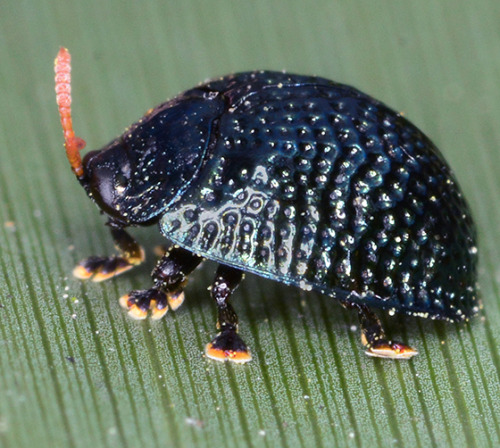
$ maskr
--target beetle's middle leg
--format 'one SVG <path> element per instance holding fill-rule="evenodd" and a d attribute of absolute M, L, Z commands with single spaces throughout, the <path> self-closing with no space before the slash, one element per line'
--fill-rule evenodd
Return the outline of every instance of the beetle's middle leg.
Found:
<path fill-rule="evenodd" d="M 219 265 L 211 290 L 211 294 L 217 305 L 218 313 L 217 328 L 219 332 L 215 338 L 206 346 L 205 351 L 206 356 L 217 361 L 231 361 L 237 363 L 245 363 L 251 360 L 251 355 L 246 345 L 238 334 L 238 318 L 233 308 L 229 303 L 229 299 L 243 278 L 243 274 L 240 270 L 224 265 Z"/>
<path fill-rule="evenodd" d="M 144 250 L 123 228 L 109 221 L 110 229 L 115 245 L 119 252 L 120 256 L 110 256 L 106 257 L 100 256 L 93 256 L 81 261 L 73 270 L 73 275 L 80 279 L 90 279 L 95 282 L 103 281 L 118 275 L 129 270 L 133 267 L 142 263 L 145 258 Z"/>
<path fill-rule="evenodd" d="M 366 354 L 370 356 L 375 357 L 394 359 L 408 359 L 418 354 L 418 351 L 409 346 L 402 343 L 388 340 L 377 316 L 365 305 L 353 302 L 347 301 L 341 304 L 348 309 L 356 309 L 359 317 L 361 330 L 361 339 L 362 343 L 366 348 Z"/>
<path fill-rule="evenodd" d="M 123 308 L 127 309 L 130 316 L 136 319 L 143 319 L 147 317 L 148 310 L 152 311 L 151 317 L 155 320 L 159 319 L 165 315 L 169 307 L 173 310 L 177 309 L 184 301 L 184 294 L 183 290 L 187 282 L 187 277 L 204 259 L 178 246 L 174 246 L 164 254 L 152 273 L 154 284 L 153 288 L 146 290 L 135 290 L 120 298 L 120 303 Z"/>

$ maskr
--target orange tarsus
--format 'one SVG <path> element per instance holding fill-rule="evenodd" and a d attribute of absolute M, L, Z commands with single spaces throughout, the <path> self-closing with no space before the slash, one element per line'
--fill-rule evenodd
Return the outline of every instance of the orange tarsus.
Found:
<path fill-rule="evenodd" d="M 71 108 L 71 57 L 69 51 L 65 48 L 61 47 L 55 61 L 55 81 L 56 99 L 58 107 L 65 140 L 65 146 L 67 157 L 73 170 L 77 177 L 83 176 L 84 172 L 81 157 L 79 151 L 85 147 L 86 143 L 82 138 L 75 136 L 72 125 Z"/>

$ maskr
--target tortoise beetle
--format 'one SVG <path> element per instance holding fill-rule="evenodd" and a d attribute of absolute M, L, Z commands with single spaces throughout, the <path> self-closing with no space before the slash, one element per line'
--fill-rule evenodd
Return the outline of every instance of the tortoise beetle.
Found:
<path fill-rule="evenodd" d="M 158 222 L 162 234 L 174 243 L 152 271 L 153 287 L 124 295 L 119 301 L 132 317 L 159 319 L 182 304 L 188 275 L 206 258 L 220 263 L 210 292 L 218 309 L 217 336 L 205 347 L 208 358 L 244 363 L 251 359 L 250 352 L 238 333 L 238 318 L 228 300 L 246 272 L 327 295 L 359 313 L 362 342 L 369 356 L 406 360 L 418 352 L 411 347 L 388 339 L 371 308 L 433 319 L 465 321 L 479 309 L 476 293 L 476 233 L 469 209 L 448 165 L 434 144 L 408 120 L 373 98 L 349 86 L 318 77 L 263 71 L 233 74 L 197 86 L 156 107 L 101 150 L 89 152 L 82 160 L 78 152 L 86 143 L 72 132 L 69 54 L 63 47 L 55 62 L 57 98 L 68 159 L 82 187 L 106 215 L 119 256 L 87 258 L 74 269 L 75 277 L 103 281 L 130 269 L 144 260 L 144 250 L 124 229 L 128 226 L 147 226 Z"/>

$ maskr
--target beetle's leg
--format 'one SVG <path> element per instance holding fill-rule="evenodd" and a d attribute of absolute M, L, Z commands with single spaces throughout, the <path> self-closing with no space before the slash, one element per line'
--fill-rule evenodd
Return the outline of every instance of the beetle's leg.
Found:
<path fill-rule="evenodd" d="M 418 351 L 407 345 L 397 342 L 388 340 L 382 328 L 380 321 L 372 311 L 366 306 L 361 304 L 350 302 L 342 302 L 346 308 L 357 309 L 360 322 L 362 343 L 367 349 L 365 353 L 370 356 L 375 357 L 394 359 L 408 359 L 418 354 Z"/>
<path fill-rule="evenodd" d="M 184 302 L 184 294 L 183 289 L 187 282 L 187 277 L 201 262 L 203 258 L 177 246 L 175 246 L 164 254 L 153 271 L 152 276 L 154 283 L 153 289 L 145 290 L 137 290 L 125 295 L 120 298 L 120 303 L 123 308 L 127 309 L 130 316 L 137 319 L 143 319 L 147 317 L 148 310 L 152 311 L 151 318 L 155 320 L 159 319 L 165 315 L 170 305 L 171 310 L 175 310 Z"/>
<path fill-rule="evenodd" d="M 164 244 L 160 245 L 158 245 L 153 248 L 154 254 L 161 258 L 168 252 L 170 251 L 170 247 L 168 245 Z"/>
<path fill-rule="evenodd" d="M 206 356 L 212 359 L 220 361 L 231 361 L 237 363 L 244 363 L 251 360 L 251 355 L 246 345 L 237 333 L 238 329 L 238 318 L 232 307 L 228 302 L 230 297 L 241 281 L 243 277 L 242 271 L 223 265 L 219 265 L 211 290 L 212 296 L 216 302 L 218 310 L 218 315 L 217 328 L 219 331 L 218 335 L 206 346 L 205 350 Z"/>
<path fill-rule="evenodd" d="M 116 247 L 121 255 L 105 257 L 93 256 L 81 261 L 73 270 L 73 275 L 80 279 L 90 279 L 95 282 L 103 281 L 118 275 L 129 270 L 133 267 L 142 263 L 145 258 L 144 250 L 123 228 L 110 223 L 110 230 Z"/>

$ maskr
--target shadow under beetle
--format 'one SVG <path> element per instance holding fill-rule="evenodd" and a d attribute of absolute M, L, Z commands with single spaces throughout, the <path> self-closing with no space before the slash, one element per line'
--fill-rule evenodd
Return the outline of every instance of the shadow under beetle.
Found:
<path fill-rule="evenodd" d="M 86 143 L 74 135 L 71 118 L 70 54 L 62 47 L 55 62 L 57 98 L 68 158 L 78 179 L 90 197 L 108 217 L 108 225 L 120 256 L 89 257 L 73 270 L 76 277 L 100 282 L 126 271 L 144 260 L 143 248 L 123 229 L 129 226 L 159 224 L 162 234 L 174 243 L 152 271 L 153 288 L 124 295 L 119 301 L 132 317 L 158 319 L 182 304 L 188 275 L 206 258 L 220 263 L 210 292 L 218 308 L 217 335 L 206 347 L 206 356 L 220 361 L 247 362 L 252 356 L 238 333 L 238 318 L 228 300 L 246 272 L 328 295 L 359 313 L 362 342 L 370 356 L 405 360 L 418 353 L 409 346 L 388 340 L 371 308 L 433 319 L 465 321 L 479 309 L 476 293 L 476 233 L 468 207 L 448 165 L 432 142 L 405 118 L 369 96 L 353 88 L 321 78 L 266 71 L 242 73 L 215 79 L 185 92 L 151 110 L 103 149 L 90 152 L 82 160 L 78 152 Z"/>

